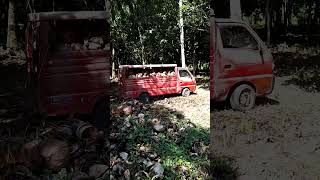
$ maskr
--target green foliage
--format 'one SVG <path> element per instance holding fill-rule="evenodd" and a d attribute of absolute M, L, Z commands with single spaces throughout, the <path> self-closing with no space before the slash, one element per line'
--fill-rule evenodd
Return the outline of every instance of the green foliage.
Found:
<path fill-rule="evenodd" d="M 112 33 L 113 47 L 115 50 L 115 60 L 122 64 L 130 64 L 155 63 L 180 63 L 180 30 L 178 24 L 178 1 L 161 1 L 157 0 L 143 1 L 139 0 L 133 1 L 122 1 L 116 0 L 112 2 Z M 187 63 L 191 63 L 192 52 L 193 48 L 197 48 L 197 61 L 209 62 L 209 58 L 203 56 L 208 55 L 209 50 L 208 33 L 208 15 L 209 5 L 203 1 L 184 1 L 183 10 L 184 10 L 185 26 L 185 38 Z M 193 46 L 196 42 L 198 46 Z"/>
<path fill-rule="evenodd" d="M 208 169 L 209 165 L 208 154 L 204 154 L 193 156 L 190 155 L 190 153 L 192 146 L 195 142 L 201 142 L 204 146 L 209 146 L 209 129 L 205 129 L 198 127 L 190 128 L 186 128 L 180 135 L 182 138 L 181 142 L 177 143 L 175 139 L 165 132 L 163 133 L 159 133 L 155 136 L 152 132 L 153 132 L 151 123 L 151 119 L 146 114 L 145 118 L 146 122 L 142 123 L 138 122 L 137 119 L 129 119 L 132 126 L 129 130 L 130 138 L 125 138 L 130 146 L 136 149 L 142 144 L 149 147 L 161 157 L 161 163 L 165 170 L 165 179 L 181 179 L 182 175 L 176 170 L 181 166 L 188 168 L 187 177 L 191 179 L 195 179 L 201 177 L 199 173 L 199 169 Z M 179 129 L 185 126 L 189 121 L 185 119 L 181 119 L 179 112 L 173 113 L 168 113 L 166 108 L 163 109 L 158 109 L 155 111 L 162 111 L 157 113 L 161 115 L 161 122 L 164 124 L 174 124 Z M 131 161 L 136 162 L 139 160 L 139 156 L 137 154 L 133 153 L 130 158 Z M 166 114 L 166 116 L 162 116 L 161 114 Z"/>
<path fill-rule="evenodd" d="M 280 43 L 278 42 L 280 35 L 285 36 L 285 39 L 291 39 L 287 36 L 288 33 L 301 34 L 306 35 L 308 39 L 312 39 L 311 34 L 319 34 L 318 28 L 320 24 L 320 1 L 316 0 L 310 0 L 306 1 L 302 0 L 293 0 L 287 1 L 283 0 L 275 1 L 270 0 L 270 8 L 269 12 L 271 16 L 271 36 L 273 40 L 273 43 Z M 258 28 L 262 28 L 267 25 L 265 24 L 266 10 L 266 0 L 241 0 L 242 10 L 245 20 L 249 22 L 253 27 Z"/>
<path fill-rule="evenodd" d="M 192 129 L 187 129 L 182 133 L 182 137 L 184 137 L 183 142 L 182 140 L 181 146 L 182 146 L 187 149 L 190 149 L 192 145 L 195 141 L 203 142 L 203 143 L 208 145 L 210 142 L 210 140 L 208 134 L 209 133 L 207 129 L 197 128 L 190 128 Z"/>

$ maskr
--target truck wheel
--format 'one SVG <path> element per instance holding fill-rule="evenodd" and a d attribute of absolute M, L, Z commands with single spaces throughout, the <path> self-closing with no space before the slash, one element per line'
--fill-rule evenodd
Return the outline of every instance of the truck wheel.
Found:
<path fill-rule="evenodd" d="M 141 102 L 148 103 L 150 102 L 150 97 L 148 93 L 141 93 L 139 97 L 139 99 Z"/>
<path fill-rule="evenodd" d="M 108 107 L 108 102 L 104 101 L 100 101 L 96 106 L 93 113 L 93 122 L 94 126 L 101 130 L 105 131 L 106 129 L 108 130 L 109 121 L 110 117 L 109 106 Z"/>
<path fill-rule="evenodd" d="M 184 88 L 182 91 L 182 93 L 181 93 L 183 97 L 188 97 L 191 93 L 191 92 L 188 88 Z"/>
<path fill-rule="evenodd" d="M 253 108 L 255 104 L 256 96 L 255 90 L 250 86 L 246 84 L 243 84 L 239 86 L 232 92 L 232 94 L 230 98 L 230 104 L 233 110 L 245 111 L 249 110 Z"/>

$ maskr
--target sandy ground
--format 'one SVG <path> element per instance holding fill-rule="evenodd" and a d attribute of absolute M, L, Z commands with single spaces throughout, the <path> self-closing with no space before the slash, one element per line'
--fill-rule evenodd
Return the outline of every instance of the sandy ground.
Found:
<path fill-rule="evenodd" d="M 215 156 L 228 156 L 234 158 L 235 162 L 235 166 L 239 168 L 239 179 L 244 180 L 269 180 L 280 179 L 309 180 L 320 179 L 320 93 L 308 93 L 294 85 L 286 85 L 282 84 L 289 78 L 286 77 L 276 78 L 276 85 L 274 91 L 268 98 L 260 99 L 255 108 L 247 113 L 235 112 L 231 110 L 216 110 L 211 113 L 211 143 L 213 143 Z"/>
<path fill-rule="evenodd" d="M 210 91 L 207 89 L 203 88 L 200 86 L 196 87 L 198 88 L 196 94 L 193 94 L 188 97 L 184 97 L 180 95 L 170 97 L 155 101 L 155 103 L 180 112 L 184 115 L 186 119 L 188 119 L 193 123 L 198 125 L 204 128 L 210 128 Z"/>

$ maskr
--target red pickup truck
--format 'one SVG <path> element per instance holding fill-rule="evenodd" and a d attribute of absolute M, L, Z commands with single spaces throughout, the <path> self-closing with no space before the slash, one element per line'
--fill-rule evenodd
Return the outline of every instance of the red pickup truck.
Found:
<path fill-rule="evenodd" d="M 264 96 L 272 92 L 274 85 L 274 79 L 273 70 L 274 66 L 273 62 L 273 58 L 270 52 L 264 43 L 249 25 L 239 20 L 229 19 L 218 19 L 211 16 L 210 23 L 210 66 L 211 72 L 210 83 L 211 99 L 214 103 L 228 100 L 232 108 L 241 111 L 250 109 L 254 107 L 256 96 Z"/>
<path fill-rule="evenodd" d="M 119 66 L 119 78 L 121 93 L 122 98 L 138 98 L 143 101 L 149 101 L 151 96 L 155 96 L 171 94 L 181 94 L 186 97 L 190 95 L 190 93 L 196 91 L 196 80 L 187 68 L 183 68 L 179 67 L 175 64 L 154 64 L 150 65 L 123 65 Z"/>

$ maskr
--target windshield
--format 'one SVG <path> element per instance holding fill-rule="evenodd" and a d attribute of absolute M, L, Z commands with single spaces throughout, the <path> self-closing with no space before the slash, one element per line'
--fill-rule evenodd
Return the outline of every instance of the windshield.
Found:
<path fill-rule="evenodd" d="M 254 37 L 252 35 L 245 27 L 238 25 L 219 25 L 220 32 L 222 40 L 223 46 L 223 48 L 241 48 L 254 49 L 258 49 L 258 44 Z"/>

